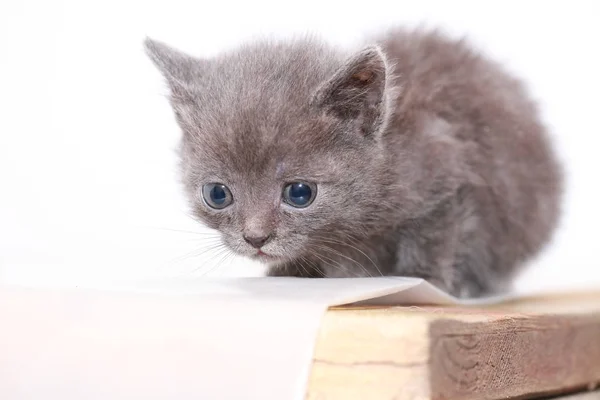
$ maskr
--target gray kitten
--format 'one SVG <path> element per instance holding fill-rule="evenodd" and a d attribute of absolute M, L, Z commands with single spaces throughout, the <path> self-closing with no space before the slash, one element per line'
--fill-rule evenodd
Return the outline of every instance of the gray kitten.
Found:
<path fill-rule="evenodd" d="M 472 50 L 465 42 L 448 39 L 436 32 L 394 30 L 351 55 L 313 39 L 253 43 L 209 60 L 195 58 L 148 38 L 145 50 L 169 82 L 172 106 L 182 131 L 181 162 L 184 183 L 196 217 L 205 224 L 219 231 L 225 244 L 236 253 L 268 263 L 270 276 L 337 277 L 395 275 L 422 277 L 460 298 L 487 295 L 505 290 L 519 268 L 548 242 L 557 224 L 561 200 L 562 174 L 535 106 L 519 82 L 494 63 Z"/>

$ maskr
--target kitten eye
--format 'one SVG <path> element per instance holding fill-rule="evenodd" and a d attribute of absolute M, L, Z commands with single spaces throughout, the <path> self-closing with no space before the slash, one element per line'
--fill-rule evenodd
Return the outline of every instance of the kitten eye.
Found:
<path fill-rule="evenodd" d="M 203 196 L 204 200 L 209 207 L 216 209 L 222 209 L 228 206 L 233 202 L 233 198 L 231 193 L 229 189 L 225 185 L 218 183 L 210 183 L 204 185 L 202 191 Z"/>
<path fill-rule="evenodd" d="M 283 198 L 286 203 L 294 207 L 298 208 L 302 208 L 306 207 L 310 205 L 314 199 L 316 195 L 316 186 L 307 183 L 299 182 L 295 182 L 287 185 L 284 189 L 283 194 Z"/>

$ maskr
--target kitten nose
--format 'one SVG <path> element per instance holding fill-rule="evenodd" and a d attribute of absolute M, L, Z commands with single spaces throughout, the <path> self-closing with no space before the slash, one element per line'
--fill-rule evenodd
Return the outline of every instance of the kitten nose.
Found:
<path fill-rule="evenodd" d="M 243 235 L 244 240 L 252 246 L 258 249 L 265 245 L 271 238 L 273 234 L 268 234 L 270 235 L 262 236 L 251 236 Z"/>

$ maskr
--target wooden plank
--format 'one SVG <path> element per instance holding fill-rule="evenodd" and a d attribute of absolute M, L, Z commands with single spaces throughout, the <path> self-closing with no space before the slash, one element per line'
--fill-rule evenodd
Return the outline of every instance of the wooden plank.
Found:
<path fill-rule="evenodd" d="M 485 309 L 471 308 L 409 307 L 367 308 L 339 308 L 330 310 L 325 316 L 316 346 L 307 396 L 309 400 L 341 399 L 396 400 L 467 400 L 520 398 L 529 398 L 581 390 L 600 382 L 600 292 L 586 295 L 527 299 Z"/>

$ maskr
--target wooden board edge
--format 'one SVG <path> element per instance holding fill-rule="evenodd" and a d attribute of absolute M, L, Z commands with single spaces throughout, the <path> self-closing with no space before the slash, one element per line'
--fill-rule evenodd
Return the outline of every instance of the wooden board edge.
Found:
<path fill-rule="evenodd" d="M 430 386 L 432 399 L 461 400 L 529 398 L 546 394 L 582 389 L 588 386 L 600 382 L 600 314 L 575 316 L 543 316 L 505 319 L 489 323 L 472 323 L 442 319 L 433 321 L 430 328 L 431 346 Z"/>

